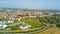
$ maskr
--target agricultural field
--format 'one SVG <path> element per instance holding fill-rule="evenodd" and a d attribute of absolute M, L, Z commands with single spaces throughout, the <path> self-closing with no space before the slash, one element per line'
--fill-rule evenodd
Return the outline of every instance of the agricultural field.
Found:
<path fill-rule="evenodd" d="M 60 34 L 60 29 L 53 28 L 49 28 L 45 30 L 37 34 Z"/>

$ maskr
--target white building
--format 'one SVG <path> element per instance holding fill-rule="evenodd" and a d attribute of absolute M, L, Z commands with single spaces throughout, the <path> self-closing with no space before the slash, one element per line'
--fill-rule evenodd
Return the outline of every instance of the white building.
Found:
<path fill-rule="evenodd" d="M 22 24 L 21 23 L 20 28 L 24 30 L 30 28 L 31 26 L 32 25 Z"/>
<path fill-rule="evenodd" d="M 7 27 L 6 22 L 7 21 L 0 21 L 0 28 L 6 28 Z"/>
<path fill-rule="evenodd" d="M 3 25 L 3 29 L 4 29 L 9 26 L 6 25 Z"/>

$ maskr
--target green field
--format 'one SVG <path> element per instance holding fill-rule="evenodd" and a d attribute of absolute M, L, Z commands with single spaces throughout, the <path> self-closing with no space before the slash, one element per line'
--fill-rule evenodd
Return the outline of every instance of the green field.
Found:
<path fill-rule="evenodd" d="M 26 19 L 28 20 L 23 20 L 23 22 L 32 26 L 32 28 L 39 28 L 45 26 L 45 25 L 40 22 L 36 19 Z"/>

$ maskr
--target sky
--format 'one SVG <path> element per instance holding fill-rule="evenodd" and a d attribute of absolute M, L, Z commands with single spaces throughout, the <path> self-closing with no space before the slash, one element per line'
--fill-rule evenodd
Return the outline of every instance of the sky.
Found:
<path fill-rule="evenodd" d="M 37 9 L 60 9 L 60 0 L 0 0 L 0 8 L 24 8 Z"/>

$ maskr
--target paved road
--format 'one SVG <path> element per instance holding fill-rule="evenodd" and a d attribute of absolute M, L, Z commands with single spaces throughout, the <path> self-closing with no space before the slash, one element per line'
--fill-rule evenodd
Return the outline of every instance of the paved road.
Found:
<path fill-rule="evenodd" d="M 21 22 L 17 22 L 13 23 L 7 24 L 10 28 L 10 26 L 15 26 L 21 24 Z"/>

